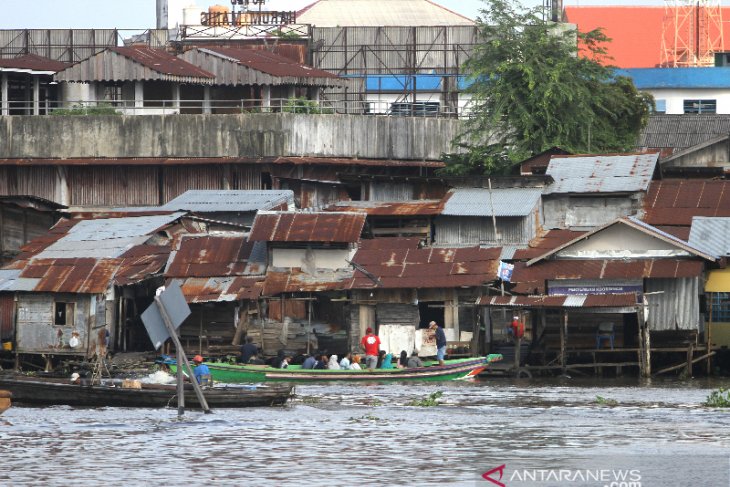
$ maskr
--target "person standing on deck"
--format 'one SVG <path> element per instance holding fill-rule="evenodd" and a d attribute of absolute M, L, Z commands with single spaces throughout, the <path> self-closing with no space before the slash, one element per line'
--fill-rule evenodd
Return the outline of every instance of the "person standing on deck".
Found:
<path fill-rule="evenodd" d="M 361 340 L 361 345 L 365 351 L 366 359 L 365 361 L 367 369 L 372 371 L 376 368 L 378 360 L 378 354 L 381 342 L 378 336 L 373 334 L 373 328 L 367 327 L 366 334 Z"/>
<path fill-rule="evenodd" d="M 437 359 L 440 365 L 444 365 L 444 358 L 445 358 L 447 342 L 444 330 L 440 327 L 439 327 L 435 321 L 431 321 L 429 325 L 430 329 L 434 330 L 436 337 L 437 355 Z"/>

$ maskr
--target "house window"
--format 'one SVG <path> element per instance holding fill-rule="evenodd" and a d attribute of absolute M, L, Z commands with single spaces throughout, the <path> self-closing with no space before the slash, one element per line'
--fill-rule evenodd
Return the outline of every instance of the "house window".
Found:
<path fill-rule="evenodd" d="M 706 99 L 702 100 L 698 99 L 685 99 L 683 104 L 684 106 L 684 114 L 693 113 L 709 113 L 713 114 L 716 113 L 716 100 L 712 99 Z"/>
<path fill-rule="evenodd" d="M 56 302 L 54 308 L 54 324 L 61 326 L 69 326 L 73 325 L 74 321 L 75 309 L 75 303 L 65 302 Z"/>
<path fill-rule="evenodd" d="M 716 292 L 711 294 L 712 298 L 711 318 L 713 322 L 730 322 L 730 293 Z"/>
<path fill-rule="evenodd" d="M 666 100 L 664 99 L 656 99 L 655 102 L 653 109 L 653 112 L 656 113 L 662 114 L 666 113 Z"/>

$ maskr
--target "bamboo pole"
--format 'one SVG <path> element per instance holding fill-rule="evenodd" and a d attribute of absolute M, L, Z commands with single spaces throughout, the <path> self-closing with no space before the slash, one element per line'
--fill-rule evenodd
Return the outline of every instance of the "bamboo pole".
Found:
<path fill-rule="evenodd" d="M 687 366 L 686 362 L 682 362 L 682 363 L 669 367 L 660 370 L 656 372 L 653 376 L 655 376 L 676 370 L 680 369 Z M 716 354 L 715 350 L 706 354 L 696 358 L 692 359 L 692 364 L 705 360 L 710 357 Z"/>
<path fill-rule="evenodd" d="M 178 387 L 178 415 L 184 415 L 184 383 L 182 373 L 183 363 L 187 368 L 192 385 L 202 409 L 206 414 L 211 412 L 209 408 L 199 384 L 195 378 L 193 370 L 187 359 L 176 331 L 168 314 L 159 296 L 155 296 L 155 301 L 158 307 L 164 323 L 176 347 L 177 353 Z"/>

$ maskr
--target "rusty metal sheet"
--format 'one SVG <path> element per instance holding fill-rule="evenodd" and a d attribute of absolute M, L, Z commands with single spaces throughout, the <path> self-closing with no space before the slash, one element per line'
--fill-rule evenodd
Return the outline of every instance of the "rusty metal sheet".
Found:
<path fill-rule="evenodd" d="M 205 235 L 184 237 L 180 243 L 180 247 L 175 253 L 166 272 L 166 277 L 219 277 L 245 274 L 246 265 L 255 243 L 247 241 L 242 234 L 233 236 L 213 236 Z"/>
<path fill-rule="evenodd" d="M 554 229 L 530 241 L 527 249 L 517 249 L 514 254 L 513 260 L 528 260 L 542 255 L 582 235 L 587 232 L 558 229 Z"/>
<path fill-rule="evenodd" d="M 406 237 L 402 238 L 398 237 L 379 237 L 381 238 L 367 239 L 363 239 L 358 243 L 360 251 L 361 250 L 392 249 L 418 249 L 421 239 L 417 237 Z"/>
<path fill-rule="evenodd" d="M 153 49 L 146 47 L 134 46 L 136 47 L 115 47 L 109 48 L 109 50 L 128 58 L 157 72 L 170 75 L 198 78 L 215 78 L 214 75 L 169 53 L 163 49 Z"/>
<path fill-rule="evenodd" d="M 294 268 L 287 271 L 268 271 L 264 283 L 263 295 L 272 296 L 287 292 L 291 293 L 300 292 L 316 292 L 336 290 L 344 290 L 349 289 L 353 274 L 352 271 L 318 272 L 313 275 L 303 272 L 299 269 Z"/>
<path fill-rule="evenodd" d="M 50 59 L 33 54 L 27 54 L 20 57 L 0 59 L 0 68 L 7 68 L 33 71 L 56 72 L 61 71 L 72 64 Z"/>
<path fill-rule="evenodd" d="M 581 303 L 577 307 L 590 308 L 598 308 L 602 307 L 619 308 L 630 307 L 636 305 L 636 295 L 632 293 L 630 294 L 596 295 L 595 294 L 566 296 L 548 296 L 544 295 L 528 296 L 483 296 L 477 299 L 477 304 L 487 306 L 514 307 L 549 308 L 575 307 L 575 303 Z"/>
<path fill-rule="evenodd" d="M 342 79 L 335 74 L 298 63 L 292 59 L 266 50 L 233 48 L 234 47 L 224 47 L 212 46 L 204 49 L 222 54 L 229 58 L 235 59 L 240 64 L 261 72 L 280 77 L 317 78 Z"/>
<path fill-rule="evenodd" d="M 339 202 L 326 208 L 325 211 L 348 212 L 363 212 L 370 216 L 430 216 L 442 214 L 443 204 L 442 200 L 421 200 L 419 201 L 405 201 L 393 202 L 371 201 L 355 201 Z"/>
<path fill-rule="evenodd" d="M 730 181 L 724 180 L 670 180 L 652 181 L 644 201 L 644 221 L 653 225 L 691 226 L 692 216 L 726 217 L 730 216 Z"/>
<path fill-rule="evenodd" d="M 235 276 L 237 277 L 205 278 L 194 277 L 183 279 L 176 279 L 180 283 L 183 294 L 187 302 L 194 303 L 215 302 L 257 299 L 261 295 L 263 288 L 263 276 L 249 277 Z"/>
<path fill-rule="evenodd" d="M 0 293 L 0 340 L 5 341 L 14 339 L 15 319 L 15 306 L 14 295 L 11 293 Z"/>
<path fill-rule="evenodd" d="M 249 237 L 251 241 L 288 242 L 310 242 L 353 243 L 359 240 L 367 216 L 363 213 L 337 213 L 315 212 L 298 213 L 290 212 L 260 212 L 255 219 Z"/>

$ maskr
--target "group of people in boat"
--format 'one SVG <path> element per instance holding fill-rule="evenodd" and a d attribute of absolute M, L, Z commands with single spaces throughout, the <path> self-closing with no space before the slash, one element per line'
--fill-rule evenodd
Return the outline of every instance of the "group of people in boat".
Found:
<path fill-rule="evenodd" d="M 267 365 L 277 368 L 287 369 L 291 363 L 301 364 L 301 369 L 324 370 L 364 370 L 423 367 L 423 363 L 414 350 L 410 356 L 404 349 L 394 362 L 393 354 L 381 349 L 381 339 L 375 335 L 372 328 L 368 327 L 360 343 L 365 354 L 364 358 L 359 354 L 348 353 L 340 360 L 337 354 L 320 353 L 313 355 L 304 355 L 295 359 L 287 354 L 282 350 L 273 358 L 266 362 L 259 358 L 260 351 L 251 336 L 246 337 L 245 342 L 241 347 L 239 362 L 244 364 Z M 446 340 L 443 332 L 435 322 L 430 322 L 430 328 L 435 331 L 438 351 L 437 357 L 439 364 L 443 365 Z"/>

